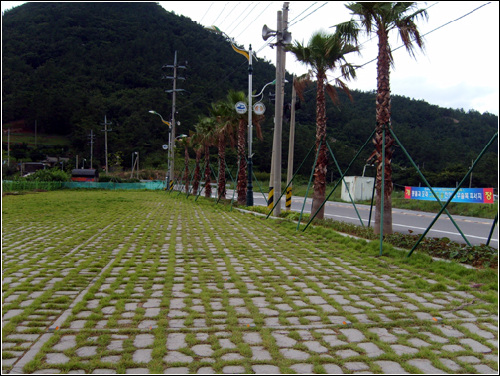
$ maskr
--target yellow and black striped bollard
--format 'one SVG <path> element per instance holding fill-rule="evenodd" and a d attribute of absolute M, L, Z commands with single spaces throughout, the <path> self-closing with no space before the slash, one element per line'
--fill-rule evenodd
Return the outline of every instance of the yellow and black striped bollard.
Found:
<path fill-rule="evenodd" d="M 267 202 L 267 206 L 270 211 L 273 207 L 274 199 L 274 188 L 272 187 L 269 188 L 269 193 Z"/>
<path fill-rule="evenodd" d="M 286 210 L 289 211 L 291 210 L 292 196 L 292 187 L 289 186 L 287 189 L 286 194 Z"/>

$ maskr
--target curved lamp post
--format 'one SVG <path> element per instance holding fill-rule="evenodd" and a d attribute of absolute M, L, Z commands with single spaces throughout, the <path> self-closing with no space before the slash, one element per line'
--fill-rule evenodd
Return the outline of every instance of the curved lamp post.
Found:
<path fill-rule="evenodd" d="M 171 176 L 171 166 L 173 166 L 174 152 L 173 144 L 173 140 L 171 138 L 171 133 L 172 127 L 171 123 L 163 119 L 163 117 L 158 113 L 156 111 L 150 110 L 149 113 L 154 114 L 160 117 L 161 121 L 169 127 L 169 131 L 168 136 L 169 134 L 168 147 L 168 159 L 167 164 L 168 162 L 167 179 L 167 190 L 168 190 L 170 186 L 170 182 L 171 178 L 173 181 L 173 176 Z"/>
<path fill-rule="evenodd" d="M 253 167 L 252 156 L 253 158 L 252 147 L 252 130 L 253 132 L 252 114 L 253 110 L 252 105 L 252 75 L 253 71 L 252 62 L 252 53 L 253 55 L 251 44 L 249 47 L 249 51 L 244 50 L 235 46 L 232 39 L 225 33 L 215 26 L 212 26 L 206 29 L 208 29 L 222 35 L 230 42 L 232 47 L 234 51 L 246 57 L 249 63 L 248 68 L 248 104 L 249 102 L 248 111 L 248 160 L 247 164 L 248 168 L 246 205 L 249 206 L 253 206 L 253 187 L 252 183 Z"/>
<path fill-rule="evenodd" d="M 268 86 L 272 84 L 273 85 L 275 85 L 276 81 L 277 80 L 273 80 L 273 81 L 266 83 L 259 94 L 253 95 L 251 96 L 255 98 L 262 95 L 262 97 L 257 101 L 261 101 L 263 96 L 264 89 Z"/>

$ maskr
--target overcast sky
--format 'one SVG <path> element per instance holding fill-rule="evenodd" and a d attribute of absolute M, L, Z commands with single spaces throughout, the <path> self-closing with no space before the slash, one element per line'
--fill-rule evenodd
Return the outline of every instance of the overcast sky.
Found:
<path fill-rule="evenodd" d="M 410 57 L 403 47 L 394 52 L 395 68 L 391 72 L 391 93 L 426 101 L 443 107 L 473 109 L 482 112 L 499 113 L 499 2 L 475 1 L 418 2 L 419 8 L 427 8 L 428 20 L 419 19 L 417 24 L 425 42 L 425 52 L 416 52 L 416 59 Z M 270 39 L 266 42 L 261 38 L 263 24 L 276 31 L 278 10 L 282 10 L 284 2 L 255 2 L 241 1 L 222 2 L 159 1 L 165 9 L 187 17 L 205 26 L 215 25 L 248 50 L 250 43 L 257 56 L 275 63 L 276 50 L 269 46 Z M 333 32 L 332 25 L 349 20 L 351 16 L 348 9 L 340 2 L 330 2 L 290 1 L 288 14 L 289 30 L 292 34 L 292 39 L 307 43 L 313 33 L 321 29 Z M 366 36 L 363 40 L 361 57 L 351 56 L 350 62 L 357 65 L 368 63 L 357 71 L 357 80 L 350 82 L 348 87 L 365 91 L 376 90 L 376 62 L 367 63 L 377 57 L 377 37 L 369 40 Z M 286 68 L 288 72 L 299 75 L 306 72 L 307 68 L 294 60 L 293 55 L 287 54 Z M 393 50 L 401 45 L 398 34 L 390 34 L 390 42 Z M 23 2 L 1 1 L 2 11 Z M 331 72 L 330 78 L 338 77 L 338 72 Z"/>

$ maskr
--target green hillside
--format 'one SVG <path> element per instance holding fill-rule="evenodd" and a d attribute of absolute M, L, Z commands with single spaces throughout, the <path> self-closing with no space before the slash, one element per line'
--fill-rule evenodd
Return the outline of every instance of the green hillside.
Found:
<path fill-rule="evenodd" d="M 173 64 L 175 50 L 180 64 L 188 66 L 180 73 L 187 79 L 178 81 L 178 87 L 185 90 L 177 99 L 178 133 L 187 133 L 193 129 L 199 115 L 207 115 L 210 103 L 224 98 L 230 89 L 247 91 L 247 60 L 233 51 L 227 41 L 186 17 L 167 12 L 156 3 L 26 3 L 3 14 L 3 85 L 2 89 L 3 125 L 22 122 L 25 130 L 34 132 L 35 120 L 40 134 L 65 136 L 69 145 L 58 149 L 66 156 L 90 154 L 89 137 L 91 129 L 95 135 L 94 161 L 104 164 L 104 147 L 103 126 L 104 116 L 113 123 L 108 138 L 110 154 L 120 153 L 125 157 L 136 151 L 140 151 L 142 163 L 156 168 L 165 164 L 166 156 L 161 147 L 167 140 L 167 130 L 158 118 L 148 113 L 151 108 L 169 118 L 171 111 L 171 95 L 164 91 L 172 88 L 172 81 L 161 77 L 172 74 L 171 70 L 162 70 L 162 66 Z M 392 100 L 393 126 L 398 136 L 418 164 L 431 173 L 457 175 L 465 171 L 497 129 L 498 116 L 445 108 L 395 95 Z M 328 131 L 329 139 L 341 165 L 346 165 L 374 128 L 375 114 L 375 94 L 355 91 L 352 103 L 343 96 L 339 107 L 327 102 Z M 315 87 L 310 87 L 297 115 L 295 167 L 301 163 L 314 142 L 315 126 Z M 266 119 L 263 125 L 264 140 L 254 142 L 254 166 L 257 171 L 269 171 L 272 140 L 274 106 L 265 95 Z M 498 186 L 497 143 L 488 153 L 475 176 L 475 184 L 482 186 Z M 275 78 L 275 67 L 259 58 L 254 60 L 253 86 L 257 91 Z M 394 161 L 395 182 L 405 184 L 416 178 L 402 152 L 396 150 Z M 353 167 L 353 173 L 360 174 L 366 158 L 371 152 L 371 145 Z M 288 145 L 288 126 L 285 122 L 283 129 L 283 161 L 285 165 Z M 285 101 L 290 102 L 291 88 L 287 83 Z M 228 164 L 234 163 L 234 153 L 228 152 Z M 123 167 L 130 168 L 129 158 L 123 157 Z M 314 158 L 310 157 L 305 166 L 311 166 Z"/>

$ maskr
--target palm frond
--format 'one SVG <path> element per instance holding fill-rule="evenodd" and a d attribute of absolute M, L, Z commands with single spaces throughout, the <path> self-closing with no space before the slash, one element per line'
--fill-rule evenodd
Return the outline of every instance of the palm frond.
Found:
<path fill-rule="evenodd" d="M 325 90 L 331 99 L 334 104 L 338 104 L 339 102 L 339 100 L 338 95 L 336 90 L 332 85 L 328 84 L 325 85 Z"/>
<path fill-rule="evenodd" d="M 311 72 L 307 73 L 294 79 L 294 83 L 293 84 L 295 88 L 297 94 L 302 101 L 304 101 L 303 93 L 304 93 L 305 88 L 311 84 L 312 82 L 310 76 L 311 78 Z"/>

